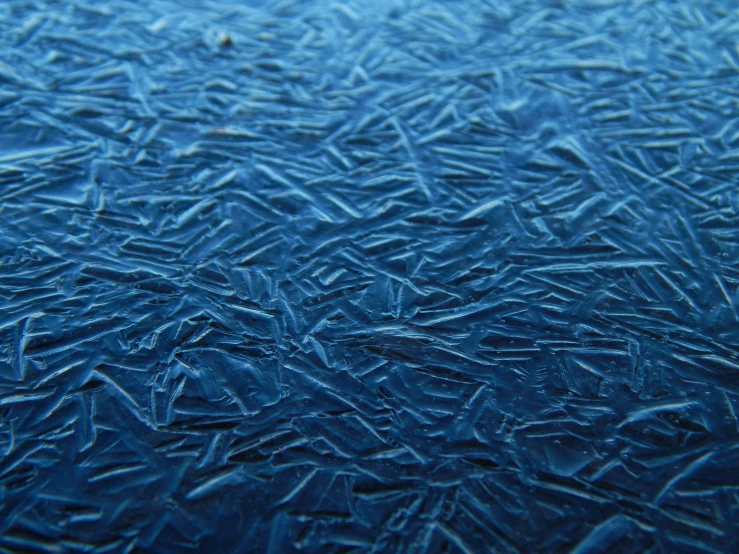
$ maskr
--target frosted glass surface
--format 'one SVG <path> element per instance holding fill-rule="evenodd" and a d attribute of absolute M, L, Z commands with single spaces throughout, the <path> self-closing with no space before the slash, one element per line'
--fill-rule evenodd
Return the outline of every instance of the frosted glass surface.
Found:
<path fill-rule="evenodd" d="M 739 15 L 733 2 L 643 1 L 94 1 L 10 1 L 0 3 L 0 548 L 1 552 L 531 553 L 737 552 L 739 513 Z"/>

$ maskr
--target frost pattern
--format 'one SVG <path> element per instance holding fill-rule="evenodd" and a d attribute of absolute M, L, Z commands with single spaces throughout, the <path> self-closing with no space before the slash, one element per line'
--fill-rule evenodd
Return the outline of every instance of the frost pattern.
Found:
<path fill-rule="evenodd" d="M 739 15 L 730 2 L 636 1 L 252 1 L 11 1 L 0 4 L 0 547 L 2 551 L 427 553 L 530 552 L 731 552 L 739 545 L 739 355 Z"/>

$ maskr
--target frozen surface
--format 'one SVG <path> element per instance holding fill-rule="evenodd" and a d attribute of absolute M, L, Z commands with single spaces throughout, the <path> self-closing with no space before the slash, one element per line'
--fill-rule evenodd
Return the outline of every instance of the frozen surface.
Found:
<path fill-rule="evenodd" d="M 0 546 L 3 552 L 319 552 L 323 553 L 736 552 L 739 540 L 739 263 L 739 18 L 733 2 L 640 1 L 400 2 L 12 1 L 0 3 Z"/>

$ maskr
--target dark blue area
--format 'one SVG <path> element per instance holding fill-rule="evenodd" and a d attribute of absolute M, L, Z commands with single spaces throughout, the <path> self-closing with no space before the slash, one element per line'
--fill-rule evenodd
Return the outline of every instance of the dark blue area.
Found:
<path fill-rule="evenodd" d="M 729 2 L 617 1 L 254 1 L 11 1 L 0 4 L 0 552 L 185 552 L 458 553 L 499 552 L 736 552 L 739 514 L 739 13 Z"/>

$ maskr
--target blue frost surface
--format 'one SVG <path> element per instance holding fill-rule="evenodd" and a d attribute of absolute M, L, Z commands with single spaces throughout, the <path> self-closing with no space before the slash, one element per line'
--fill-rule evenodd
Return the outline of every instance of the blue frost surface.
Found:
<path fill-rule="evenodd" d="M 310 1 L 11 1 L 0 4 L 0 546 L 1 552 L 319 552 L 324 553 L 737 552 L 739 515 L 739 14 L 731 2 L 627 1 Z"/>

